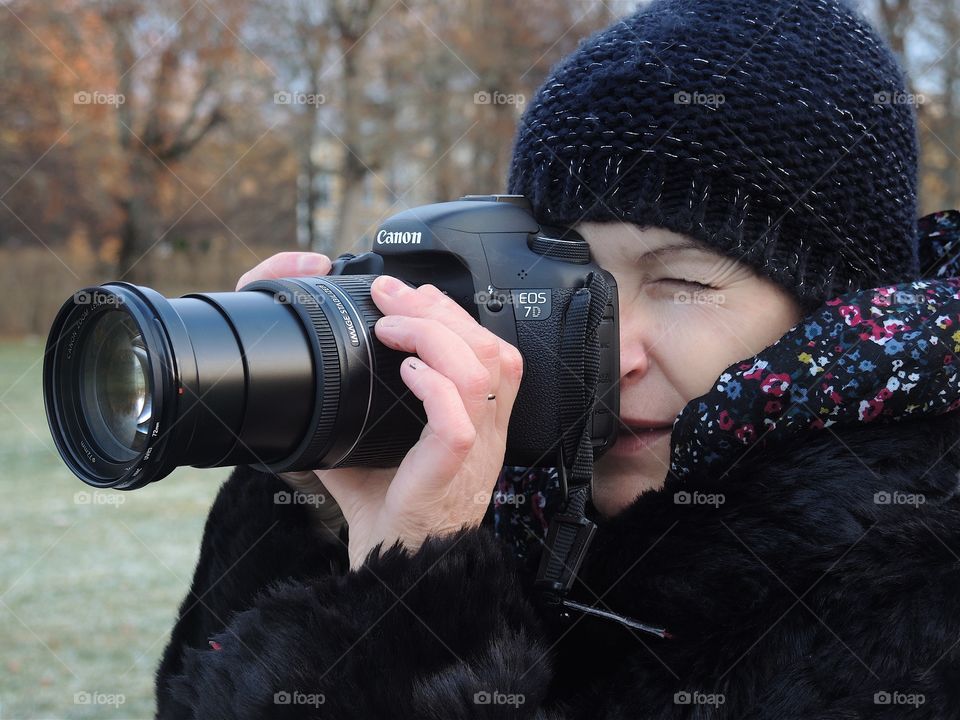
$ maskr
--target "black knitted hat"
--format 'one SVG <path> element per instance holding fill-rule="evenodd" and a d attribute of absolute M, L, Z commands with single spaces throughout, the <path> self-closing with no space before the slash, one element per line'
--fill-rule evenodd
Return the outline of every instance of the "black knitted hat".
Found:
<path fill-rule="evenodd" d="M 522 116 L 515 141 L 508 192 L 527 195 L 539 220 L 552 225 L 618 220 L 666 228 L 695 238 L 750 265 L 812 305 L 849 290 L 918 279 L 916 230 L 917 144 L 913 98 L 906 93 L 903 71 L 887 45 L 858 13 L 837 0 L 656 0 L 632 15 L 581 42 L 579 48 L 556 65 Z"/>

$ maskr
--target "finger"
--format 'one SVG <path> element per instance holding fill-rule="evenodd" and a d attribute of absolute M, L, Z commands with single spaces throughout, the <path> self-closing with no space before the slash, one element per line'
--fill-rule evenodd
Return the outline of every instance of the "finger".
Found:
<path fill-rule="evenodd" d="M 397 279 L 389 276 L 379 276 L 371 285 L 372 297 L 384 315 L 399 315 L 433 319 L 454 330 L 470 347 L 477 358 L 492 375 L 491 390 L 495 389 L 499 383 L 501 339 L 478 323 L 466 310 L 432 284 L 427 284 L 415 289 L 402 284 L 392 285 Z"/>
<path fill-rule="evenodd" d="M 308 275 L 325 275 L 331 269 L 331 261 L 327 256 L 318 253 L 296 252 L 281 252 L 270 257 L 242 275 L 237 284 L 237 290 L 249 283 L 257 280 Z"/>
<path fill-rule="evenodd" d="M 470 321 L 477 324 L 475 319 L 460 305 L 434 285 L 429 283 L 413 288 L 393 276 L 381 275 L 376 278 L 371 285 L 373 299 L 385 314 L 397 313 L 400 308 L 410 311 L 401 313 L 423 317 L 433 317 L 444 320 Z"/>
<path fill-rule="evenodd" d="M 378 320 L 375 326 L 376 335 L 381 342 L 394 349 L 416 353 L 434 371 L 452 381 L 472 417 L 479 418 L 489 407 L 488 394 L 496 391 L 499 372 L 495 375 L 480 361 L 469 344 L 456 331 L 433 319 L 392 315 L 388 315 Z"/>
<path fill-rule="evenodd" d="M 500 369 L 500 382 L 497 387 L 495 400 L 486 402 L 496 403 L 497 411 L 497 423 L 505 435 L 508 426 L 510 417 L 517 397 L 522 378 L 524 367 L 524 359 L 519 350 L 511 344 L 501 340 Z"/>
<path fill-rule="evenodd" d="M 406 358 L 401 365 L 401 376 L 407 386 L 423 403 L 427 418 L 427 424 L 421 438 L 405 457 L 397 472 L 397 476 L 417 477 L 418 486 L 421 482 L 436 486 L 445 485 L 460 469 L 477 439 L 477 432 L 454 383 L 419 358 Z"/>

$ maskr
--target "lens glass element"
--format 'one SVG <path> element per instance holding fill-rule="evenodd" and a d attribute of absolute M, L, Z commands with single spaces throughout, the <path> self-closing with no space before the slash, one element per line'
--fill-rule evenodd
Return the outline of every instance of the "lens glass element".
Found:
<path fill-rule="evenodd" d="M 81 351 L 80 394 L 85 422 L 90 436 L 103 454 L 118 462 L 133 460 L 146 445 L 152 417 L 152 395 L 149 378 L 149 361 L 143 338 L 133 318 L 122 310 L 113 309 L 100 314 L 84 338 L 84 346 Z"/>

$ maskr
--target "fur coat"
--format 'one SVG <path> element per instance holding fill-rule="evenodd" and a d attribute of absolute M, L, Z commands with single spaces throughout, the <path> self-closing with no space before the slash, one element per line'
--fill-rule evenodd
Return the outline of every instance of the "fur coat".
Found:
<path fill-rule="evenodd" d="M 791 446 L 749 453 L 724 481 L 669 481 L 660 491 L 648 492 L 599 528 L 580 576 L 578 600 L 666 628 L 671 636 L 659 639 L 592 616 L 543 618 L 529 598 L 529 573 L 484 526 L 428 541 L 413 555 L 396 546 L 355 572 L 348 572 L 344 539 L 320 541 L 300 504 L 275 504 L 274 494 L 287 488 L 278 478 L 240 466 L 223 486 L 208 517 L 196 572 L 157 674 L 157 718 L 607 718 L 960 718 L 960 413 L 953 413 L 809 436 Z M 722 504 L 675 503 L 676 492 L 724 495 Z"/>

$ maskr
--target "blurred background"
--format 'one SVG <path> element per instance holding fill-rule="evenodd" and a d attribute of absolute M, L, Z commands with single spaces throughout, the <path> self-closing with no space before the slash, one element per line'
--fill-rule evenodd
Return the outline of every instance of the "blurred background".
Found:
<path fill-rule="evenodd" d="M 57 307 L 79 286 L 116 279 L 152 285 L 166 294 L 232 289 L 241 273 L 279 250 L 310 249 L 330 255 L 369 249 L 369 235 L 385 217 L 406 208 L 468 194 L 504 191 L 514 125 L 550 67 L 588 34 L 638 7 L 636 0 L 193 0 L 8 0 L 0 4 L 0 431 L 0 718 L 152 718 L 152 675 L 195 563 L 206 510 L 227 470 L 181 469 L 163 482 L 133 494 L 93 492 L 70 475 L 54 450 L 44 418 L 40 388 L 42 342 Z M 859 6 L 887 37 L 908 70 L 919 117 L 923 213 L 960 206 L 960 2 L 956 0 L 860 0 Z"/>

